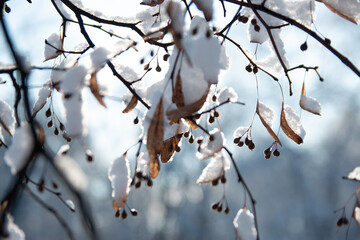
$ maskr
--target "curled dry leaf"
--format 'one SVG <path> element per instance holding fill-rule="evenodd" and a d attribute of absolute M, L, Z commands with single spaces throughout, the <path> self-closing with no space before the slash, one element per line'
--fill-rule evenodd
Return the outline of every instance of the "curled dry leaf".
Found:
<path fill-rule="evenodd" d="M 300 122 L 300 119 L 293 109 L 290 106 L 282 104 L 281 117 L 281 127 L 283 131 L 287 136 L 298 144 L 304 143 L 303 142 L 303 137 L 305 136 L 305 132 Z"/>
<path fill-rule="evenodd" d="M 159 154 L 161 154 L 163 148 L 164 142 L 163 143 L 164 135 L 164 121 L 163 102 L 162 98 L 161 98 L 156 108 L 149 127 L 147 134 L 147 148 L 150 156 L 149 169 L 150 177 L 152 178 L 156 178 L 160 170 L 160 165 L 159 160 L 157 156 Z"/>
<path fill-rule="evenodd" d="M 132 96 L 130 101 L 122 112 L 123 113 L 128 113 L 132 111 L 136 106 L 138 102 L 137 98 L 134 95 Z"/>
<path fill-rule="evenodd" d="M 256 112 L 258 115 L 262 123 L 265 127 L 269 133 L 280 146 L 282 146 L 282 145 L 279 139 L 272 129 L 272 124 L 274 116 L 274 114 L 271 108 L 270 108 L 266 105 L 263 103 L 258 101 L 257 104 Z"/>
<path fill-rule="evenodd" d="M 167 111 L 166 114 L 168 118 L 171 122 L 177 122 L 181 119 L 179 118 L 184 118 L 189 117 L 196 112 L 201 109 L 207 98 L 207 96 L 209 92 L 210 86 L 208 86 L 208 88 L 204 95 L 198 100 L 188 105 L 183 106 L 178 108 L 174 110 Z"/>
<path fill-rule="evenodd" d="M 321 115 L 321 106 L 319 102 L 316 99 L 306 96 L 305 85 L 305 83 L 303 83 L 301 96 L 300 101 L 300 107 L 305 110 L 312 113 L 317 115 Z"/>
<path fill-rule="evenodd" d="M 175 85 L 173 90 L 172 101 L 173 102 L 175 103 L 178 108 L 181 107 L 183 107 L 185 105 L 184 102 L 184 96 L 182 90 L 182 81 L 180 71 L 180 69 L 179 68 L 177 75 Z"/>
<path fill-rule="evenodd" d="M 176 147 L 179 143 L 181 139 L 182 135 L 179 131 L 178 131 L 176 135 L 165 141 L 164 140 L 163 148 L 161 152 L 161 162 L 165 163 L 169 161 L 173 155 L 175 151 Z"/>
<path fill-rule="evenodd" d="M 97 71 L 91 74 L 90 83 L 90 89 L 92 93 L 97 100 L 102 106 L 106 108 L 106 106 L 103 100 L 103 96 L 100 93 L 99 87 L 97 81 Z"/>

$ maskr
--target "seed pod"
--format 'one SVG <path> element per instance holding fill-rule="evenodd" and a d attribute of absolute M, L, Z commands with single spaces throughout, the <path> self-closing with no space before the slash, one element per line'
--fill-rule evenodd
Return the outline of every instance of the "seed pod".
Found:
<path fill-rule="evenodd" d="M 224 211 L 225 214 L 229 214 L 230 210 L 228 206 L 227 206 Z"/>
<path fill-rule="evenodd" d="M 194 137 L 195 136 L 191 135 L 188 141 L 189 141 L 189 142 L 191 145 L 194 141 Z"/>
<path fill-rule="evenodd" d="M 257 21 L 254 17 L 251 21 L 252 26 L 253 25 L 257 25 Z"/>
<path fill-rule="evenodd" d="M 302 43 L 300 47 L 301 51 L 306 51 L 308 48 L 306 40 L 303 44 Z"/>
<path fill-rule="evenodd" d="M 50 128 L 53 126 L 53 123 L 51 119 L 47 124 L 47 127 Z"/>
<path fill-rule="evenodd" d="M 136 215 L 137 217 L 138 213 L 136 209 L 133 208 L 131 209 L 130 210 L 131 215 L 135 217 Z"/>
<path fill-rule="evenodd" d="M 61 131 L 64 131 L 65 130 L 65 126 L 60 122 L 59 127 Z"/>
<path fill-rule="evenodd" d="M 222 210 L 222 204 L 220 204 L 217 209 L 218 212 L 221 212 Z"/>
<path fill-rule="evenodd" d="M 216 118 L 220 117 L 220 115 L 218 111 L 214 110 L 214 117 Z"/>
<path fill-rule="evenodd" d="M 157 65 L 156 70 L 157 72 L 161 72 L 162 69 L 161 68 L 159 65 Z"/>
<path fill-rule="evenodd" d="M 255 25 L 254 28 L 255 31 L 258 32 L 260 31 L 260 26 L 259 25 Z"/>
<path fill-rule="evenodd" d="M 217 203 L 213 203 L 211 206 L 212 210 L 216 210 L 218 208 L 219 204 L 218 201 Z"/>
<path fill-rule="evenodd" d="M 249 146 L 251 143 L 251 141 L 247 136 L 245 140 L 245 145 Z"/>
<path fill-rule="evenodd" d="M 45 116 L 48 117 L 52 116 L 51 115 L 51 110 L 49 107 L 45 113 Z"/>
<path fill-rule="evenodd" d="M 217 96 L 215 95 L 212 96 L 212 101 L 215 102 L 216 102 L 217 98 Z"/>
<path fill-rule="evenodd" d="M 139 123 L 139 120 L 137 116 L 133 121 L 133 122 L 135 125 Z"/>
<path fill-rule="evenodd" d="M 124 219 L 128 218 L 127 217 L 127 214 L 125 210 L 123 210 L 121 214 L 121 218 Z"/>
<path fill-rule="evenodd" d="M 253 67 L 253 72 L 254 74 L 258 73 L 258 68 L 255 64 Z"/>
<path fill-rule="evenodd" d="M 237 145 L 240 147 L 242 147 L 244 144 L 244 142 L 240 141 Z"/>
<path fill-rule="evenodd" d="M 176 152 L 180 152 L 181 150 L 181 148 L 177 145 L 176 147 L 175 145 L 175 150 Z"/>
<path fill-rule="evenodd" d="M 6 13 L 10 13 L 11 11 L 10 7 L 6 4 L 5 5 L 4 9 Z"/>
<path fill-rule="evenodd" d="M 235 143 L 233 144 L 238 144 L 240 142 L 241 138 L 242 137 L 236 137 L 238 138 L 234 138 L 233 142 Z"/>
<path fill-rule="evenodd" d="M 280 151 L 279 153 L 278 149 L 275 149 L 275 151 L 273 153 L 274 156 L 276 157 L 280 156 Z"/>
<path fill-rule="evenodd" d="M 59 135 L 59 131 L 57 127 L 55 127 L 54 132 L 55 135 Z"/>
<path fill-rule="evenodd" d="M 166 61 L 167 61 L 170 55 L 169 54 L 165 54 L 163 57 L 163 60 Z"/>
<path fill-rule="evenodd" d="M 115 213 L 115 218 L 119 218 L 120 216 L 120 210 L 117 210 Z"/>
<path fill-rule="evenodd" d="M 222 175 L 221 179 L 220 179 L 222 184 L 225 184 L 226 183 L 226 179 L 225 175 Z"/>
<path fill-rule="evenodd" d="M 252 72 L 252 65 L 250 64 L 248 64 L 245 69 L 247 70 L 245 71 Z"/>
<path fill-rule="evenodd" d="M 185 138 L 188 138 L 190 134 L 189 132 L 185 132 L 184 135 Z"/>
<path fill-rule="evenodd" d="M 215 179 L 210 183 L 214 186 L 218 185 L 219 179 Z"/>
<path fill-rule="evenodd" d="M 214 116 L 210 115 L 209 119 L 208 120 L 209 124 L 210 124 L 214 123 L 215 119 Z"/>
<path fill-rule="evenodd" d="M 245 23 L 243 24 L 247 23 L 249 18 L 247 16 L 243 16 L 242 21 L 242 23 Z"/>
<path fill-rule="evenodd" d="M 135 188 L 137 189 L 141 187 L 141 181 L 139 181 L 135 183 Z"/>
<path fill-rule="evenodd" d="M 255 144 L 251 141 L 250 145 L 247 147 L 251 150 L 255 149 Z"/>
<path fill-rule="evenodd" d="M 147 180 L 147 185 L 148 187 L 152 187 L 153 186 L 153 182 L 149 177 Z"/>

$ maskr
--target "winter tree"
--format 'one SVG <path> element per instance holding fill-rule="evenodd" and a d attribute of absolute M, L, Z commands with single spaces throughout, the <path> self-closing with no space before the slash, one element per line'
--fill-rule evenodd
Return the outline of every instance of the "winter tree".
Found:
<path fill-rule="evenodd" d="M 114 151 L 117 156 L 108 167 L 108 184 L 112 189 L 113 202 L 108 207 L 113 209 L 116 218 L 130 218 L 142 213 L 128 200 L 135 189 L 156 186 L 162 168 L 175 162 L 182 149 L 190 144 L 197 145 L 191 159 L 182 159 L 196 163 L 196 159 L 208 162 L 193 184 L 223 187 L 230 181 L 237 181 L 244 194 L 235 207 L 227 203 L 225 190 L 221 199 L 211 205 L 210 209 L 233 216 L 233 236 L 237 239 L 248 240 L 261 239 L 261 226 L 258 221 L 257 199 L 238 164 L 235 152 L 239 147 L 247 148 L 267 160 L 278 157 L 290 144 L 301 144 L 306 141 L 306 131 L 301 122 L 303 114 L 322 115 L 321 103 L 310 93 L 315 80 L 329 84 L 338 79 L 323 79 L 321 67 L 288 59 L 287 52 L 296 51 L 299 56 L 306 54 L 309 59 L 314 48 L 323 48 L 359 79 L 360 71 L 353 61 L 339 51 L 334 43 L 317 28 L 316 8 L 325 6 L 330 12 L 355 25 L 360 22 L 360 3 L 356 0 L 218 0 L 147 0 L 100 3 L 127 9 L 131 14 L 110 15 L 98 8 L 89 7 L 86 1 L 72 0 L 51 0 L 51 14 L 55 14 L 59 25 L 36 45 L 43 48 L 42 62 L 35 61 L 17 47 L 18 37 L 7 23 L 13 14 L 32 8 L 31 0 L 24 1 L 22 8 L 14 7 L 13 1 L 1 0 L 1 33 L 3 40 L 0 53 L 8 56 L 5 62 L 0 62 L 0 88 L 6 89 L 0 97 L 0 143 L 3 150 L 2 158 L 12 175 L 5 194 L 1 199 L 1 212 L 0 225 L 2 239 L 25 239 L 26 234 L 16 224 L 13 215 L 24 192 L 55 217 L 69 239 L 76 239 L 73 230 L 59 210 L 40 197 L 45 192 L 50 193 L 69 210 L 78 215 L 89 238 L 100 239 L 91 203 L 84 196 L 91 175 L 82 168 L 79 159 L 70 153 L 77 147 L 90 164 L 98 159 L 87 142 L 88 137 L 105 140 L 94 134 L 98 113 L 90 113 L 100 107 L 102 112 L 109 110 L 130 116 L 129 123 L 137 128 L 131 133 L 124 124 L 122 132 L 111 131 L 125 140 L 137 138 L 126 151 L 121 152 L 114 146 L 103 151 Z M 226 81 L 225 74 L 232 65 L 240 72 L 245 74 L 256 87 L 253 99 L 243 99 L 237 81 Z M 233 112 L 237 112 L 255 99 L 252 121 L 237 126 L 230 135 L 222 131 L 228 123 L 234 121 L 229 111 L 220 114 L 225 106 Z M 360 224 L 360 187 L 350 197 L 355 200 L 355 206 L 345 201 L 337 224 L 349 226 L 349 221 Z M 254 121 L 262 124 L 260 130 L 268 134 L 268 146 L 260 151 L 256 146 L 256 135 L 253 131 Z M 278 108 L 274 109 L 261 95 L 264 81 L 272 84 L 272 93 Z M 304 36 L 300 44 L 292 44 L 293 39 L 283 36 L 288 31 L 300 32 Z M 360 182 L 360 166 L 344 176 L 336 176 Z M 63 197 L 63 189 L 70 192 L 71 200 Z M 116 109 L 113 102 L 122 102 L 122 109 Z M 229 171 L 234 171 L 237 179 L 229 179 Z M 45 18 L 50 13 L 38 11 Z M 352 216 L 348 215 L 345 210 L 351 208 Z M 229 54 L 229 47 L 237 51 Z M 337 33 L 343 34 L 340 25 Z M 300 73 L 304 80 L 297 78 Z M 236 54 L 240 58 L 232 59 Z M 37 169 L 40 163 L 43 169 Z"/>

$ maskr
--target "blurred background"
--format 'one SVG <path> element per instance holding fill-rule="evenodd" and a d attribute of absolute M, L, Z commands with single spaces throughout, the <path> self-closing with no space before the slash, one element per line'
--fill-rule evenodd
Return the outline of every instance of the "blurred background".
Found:
<path fill-rule="evenodd" d="M 252 151 L 232 144 L 232 134 L 237 127 L 250 125 L 256 107 L 256 84 L 254 75 L 244 71 L 248 62 L 238 49 L 230 44 L 226 44 L 226 50 L 231 62 L 228 70 L 222 74 L 221 86 L 232 86 L 245 106 L 229 105 L 220 108 L 219 123 L 227 138 L 227 146 L 233 152 L 235 160 L 256 201 L 260 238 L 268 240 L 296 239 L 345 239 L 347 229 L 350 239 L 360 239 L 360 228 L 353 220 L 348 231 L 347 226 L 338 228 L 336 222 L 342 216 L 342 212 L 333 212 L 346 204 L 346 215 L 350 220 L 355 200 L 353 194 L 359 183 L 341 179 L 360 164 L 360 101 L 359 97 L 360 79 L 331 54 L 309 37 L 307 41 L 308 51 L 302 52 L 299 47 L 306 39 L 306 34 L 290 27 L 282 32 L 288 59 L 292 66 L 300 65 L 317 66 L 325 82 L 320 82 L 316 74 L 310 71 L 299 70 L 291 73 L 294 95 L 290 97 L 286 78 L 280 80 L 284 90 L 286 103 L 293 106 L 300 115 L 303 126 L 307 133 L 303 144 L 299 146 L 280 133 L 283 144 L 280 157 L 264 160 L 263 152 L 273 141 L 256 116 L 251 134 L 257 147 Z M 233 167 L 227 172 L 227 184 L 214 187 L 206 185 L 196 185 L 196 180 L 207 163 L 198 161 L 195 155 L 197 146 L 183 139 L 181 152 L 176 154 L 173 161 L 163 165 L 159 175 L 155 180 L 152 189 L 143 184 L 138 190 L 132 188 L 128 202 L 129 207 L 138 209 L 138 216 L 124 219 L 114 217 L 115 212 L 112 208 L 111 186 L 107 176 L 108 167 L 113 159 L 120 156 L 129 149 L 128 155 L 133 171 L 137 146 L 132 147 L 138 140 L 141 130 L 139 126 L 132 123 L 136 116 L 141 117 L 145 110 L 141 108 L 126 115 L 120 113 L 124 106 L 115 98 L 104 98 L 108 108 L 104 110 L 89 93 L 88 100 L 88 136 L 79 141 L 72 141 L 70 154 L 82 167 L 88 178 L 89 184 L 83 195 L 90 205 L 100 236 L 104 239 L 235 239 L 233 221 L 237 211 L 244 206 L 244 194 L 242 186 L 238 182 Z M 23 0 L 12 0 L 7 3 L 11 10 L 10 14 L 4 14 L 17 48 L 30 63 L 36 66 L 53 66 L 59 60 L 43 62 L 44 40 L 54 32 L 60 32 L 61 19 L 49 1 L 35 0 L 31 5 Z M 331 40 L 332 45 L 351 60 L 356 66 L 360 66 L 360 34 L 358 26 L 342 19 L 317 3 L 315 24 L 318 31 Z M 67 239 L 66 233 L 55 218 L 24 192 L 18 202 L 18 207 L 14 215 L 15 221 L 26 234 L 26 239 Z M 45 191 L 37 194 L 61 214 L 79 239 L 87 239 L 78 212 L 73 213 L 55 196 Z M 279 118 L 281 105 L 281 94 L 277 83 L 265 75 L 258 73 L 260 100 L 272 107 Z M 138 9 L 139 1 L 118 1 L 116 6 L 109 0 L 100 2 L 83 0 L 84 7 L 100 11 L 109 16 L 131 15 L 132 6 Z M 51 182 L 56 182 L 64 199 L 74 200 L 71 194 L 41 158 L 35 165 L 31 178 L 37 182 L 45 171 L 47 186 L 51 187 Z M 138 52 L 130 51 L 120 58 L 118 64 L 126 63 L 142 74 L 141 58 L 149 59 L 149 53 L 154 47 L 139 43 Z M 316 98 L 322 105 L 322 117 L 299 110 L 298 103 L 304 78 L 307 85 L 307 95 Z M 240 43 L 245 48 L 253 52 L 256 46 L 248 43 L 247 25 L 235 23 L 229 36 Z M 50 77 L 50 71 L 33 71 L 29 82 L 35 102 L 39 86 Z M 125 89 L 106 69 L 100 73 L 99 81 L 111 81 L 110 95 L 121 97 Z M 4 161 L 0 161 L 0 197 L 5 195 L 12 177 Z M 213 22 L 216 27 L 223 27 L 236 11 L 227 4 L 227 18 L 223 19 L 221 4 L 215 0 L 216 17 Z M 0 86 L 0 98 L 12 105 L 15 97 L 11 82 L 5 75 L 0 75 L 7 83 Z M 69 28 L 65 49 L 84 42 L 78 30 L 78 26 L 74 25 Z M 231 211 L 228 215 L 211 210 L 210 206 L 222 198 L 224 192 Z M 65 141 L 52 133 L 54 129 L 48 129 L 48 143 L 55 153 Z M 0 36 L 0 62 L 12 62 L 1 31 Z M 89 28 L 89 33 L 97 45 L 109 44 L 102 34 Z M 94 151 L 94 162 L 88 164 L 82 145 Z M 62 109 L 59 96 L 53 96 L 54 106 L 60 118 Z M 148 78 L 160 78 L 165 73 L 166 63 L 161 62 L 163 69 L 161 74 L 148 75 Z M 46 127 L 45 108 L 39 114 L 38 118 Z M 267 51 L 265 46 L 258 46 L 258 51 Z M 5 149 L 0 147 L 1 160 Z M 280 124 L 275 119 L 274 130 Z M 199 131 L 194 136 L 202 136 Z M 246 199 L 248 208 L 251 203 Z"/>

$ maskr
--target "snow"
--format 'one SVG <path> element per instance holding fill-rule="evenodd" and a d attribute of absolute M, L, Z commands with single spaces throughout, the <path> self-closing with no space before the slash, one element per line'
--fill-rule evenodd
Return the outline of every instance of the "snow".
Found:
<path fill-rule="evenodd" d="M 47 43 L 45 43 L 44 53 L 45 61 L 48 60 L 55 58 L 61 54 L 61 52 L 57 50 L 62 50 L 62 43 L 60 37 L 57 33 L 53 33 L 46 39 Z"/>
<path fill-rule="evenodd" d="M 258 112 L 266 123 L 271 127 L 272 127 L 273 122 L 274 118 L 274 114 L 273 110 L 263 103 L 262 102 L 258 102 Z"/>
<path fill-rule="evenodd" d="M 254 215 L 247 209 L 240 209 L 237 213 L 235 218 L 234 219 L 233 223 L 235 228 L 236 235 L 238 240 L 255 240 L 257 236 L 257 232 L 255 226 L 254 219 Z"/>
<path fill-rule="evenodd" d="M 302 95 L 300 101 L 300 105 L 303 109 L 313 113 L 316 114 L 321 115 L 321 106 L 319 102 L 314 98 L 306 96 L 307 95 Z"/>
<path fill-rule="evenodd" d="M 353 213 L 353 217 L 357 223 L 358 224 L 360 225 L 360 207 L 358 206 L 357 205 L 354 209 Z"/>
<path fill-rule="evenodd" d="M 13 217 L 9 214 L 7 214 L 7 221 L 6 232 L 8 235 L 9 236 L 5 238 L 1 238 L 1 239 L 12 240 L 25 240 L 25 234 L 22 229 L 19 228 L 18 225 L 15 224 L 14 221 Z"/>
<path fill-rule="evenodd" d="M 137 159 L 137 163 L 136 172 L 140 172 L 144 175 L 148 174 L 147 173 L 148 166 L 150 158 L 148 152 L 141 152 L 138 157 Z"/>
<path fill-rule="evenodd" d="M 236 102 L 238 100 L 238 96 L 234 89 L 230 87 L 226 87 L 222 88 L 218 95 L 218 97 L 217 99 L 219 103 L 222 103 L 228 101 L 232 102 Z"/>
<path fill-rule="evenodd" d="M 357 167 L 352 170 L 354 171 L 352 171 L 348 174 L 348 178 L 350 179 L 354 179 L 355 180 L 360 181 L 360 167 Z"/>
<path fill-rule="evenodd" d="M 6 102 L 0 99 L 0 124 L 6 129 L 9 134 L 13 135 L 15 131 L 16 120 L 15 118 L 14 111 L 10 105 Z"/>
<path fill-rule="evenodd" d="M 223 151 L 217 153 L 211 160 L 209 164 L 205 167 L 196 182 L 198 184 L 202 184 L 211 182 L 214 180 L 218 179 L 222 176 L 224 175 L 225 171 L 229 169 L 230 167 L 230 162 L 228 158 L 225 155 Z"/>
<path fill-rule="evenodd" d="M 51 79 L 52 83 L 55 87 L 60 83 L 64 76 L 66 72 L 65 70 L 70 68 L 76 65 L 77 63 L 77 58 L 74 57 L 76 56 L 69 56 L 63 60 L 60 64 L 55 65 L 54 69 L 51 72 Z"/>
<path fill-rule="evenodd" d="M 58 156 L 55 160 L 55 164 L 64 175 L 65 177 L 70 183 L 75 188 L 79 191 L 83 191 L 87 188 L 88 184 L 88 178 L 79 165 L 75 160 L 68 156 L 63 154 L 61 155 L 60 156 L 58 152 Z"/>
<path fill-rule="evenodd" d="M 243 141 L 244 141 L 244 140 L 248 134 L 245 134 L 249 131 L 249 127 L 248 127 L 241 126 L 237 128 L 234 132 L 233 137 L 234 139 L 240 137 L 241 139 L 239 140 Z"/>
<path fill-rule="evenodd" d="M 197 157 L 201 160 L 208 158 L 212 156 L 216 153 L 222 150 L 222 149 L 225 144 L 225 140 L 224 135 L 219 129 L 215 128 L 210 132 L 210 136 L 214 137 L 213 138 L 212 142 L 208 137 L 208 141 L 200 146 L 199 150 L 196 154 Z"/>
<path fill-rule="evenodd" d="M 111 182 L 112 188 L 113 189 L 112 194 L 113 199 L 114 197 L 113 206 L 115 210 L 119 209 L 123 207 L 127 200 L 128 195 L 130 191 L 131 178 L 130 177 L 130 167 L 129 162 L 126 156 L 127 155 L 124 155 L 120 157 L 115 159 L 112 163 L 109 169 L 108 173 L 108 177 Z"/>
<path fill-rule="evenodd" d="M 61 91 L 65 94 L 72 94 L 76 92 L 80 92 L 85 85 L 85 81 L 88 77 L 88 71 L 86 67 L 82 65 L 78 65 L 68 70 L 64 75 L 61 81 L 60 86 Z"/>
<path fill-rule="evenodd" d="M 46 104 L 47 100 L 51 95 L 50 80 L 45 83 L 44 83 L 42 88 L 39 90 L 38 94 L 38 98 L 36 102 L 35 102 L 32 110 L 33 114 L 33 116 L 35 116 L 37 112 L 41 110 L 44 106 Z"/>
<path fill-rule="evenodd" d="M 10 146 L 6 151 L 4 157 L 5 163 L 10 167 L 12 175 L 15 175 L 24 168 L 27 163 L 31 160 L 30 158 L 33 151 L 34 145 L 34 140 L 32 136 L 30 125 L 27 123 L 22 123 L 20 127 L 16 129 L 13 138 L 12 142 Z"/>
<path fill-rule="evenodd" d="M 303 140 L 306 134 L 306 133 L 301 123 L 300 118 L 296 113 L 294 109 L 290 106 L 289 105 L 285 105 L 284 107 L 285 115 L 286 120 L 290 128 L 299 136 L 300 136 Z"/>

